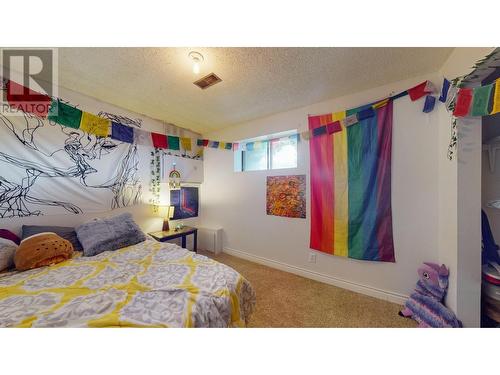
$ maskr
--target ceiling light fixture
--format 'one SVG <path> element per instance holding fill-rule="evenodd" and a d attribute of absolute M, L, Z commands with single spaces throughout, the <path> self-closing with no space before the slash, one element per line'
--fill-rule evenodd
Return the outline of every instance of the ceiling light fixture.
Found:
<path fill-rule="evenodd" d="M 193 73 L 195 74 L 199 74 L 200 72 L 200 65 L 204 60 L 204 58 L 202 54 L 200 53 L 195 51 L 191 51 L 188 55 L 189 57 L 193 62 Z"/>

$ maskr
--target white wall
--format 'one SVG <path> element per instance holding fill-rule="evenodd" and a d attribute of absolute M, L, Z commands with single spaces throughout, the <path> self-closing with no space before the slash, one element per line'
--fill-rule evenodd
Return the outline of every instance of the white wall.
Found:
<path fill-rule="evenodd" d="M 225 234 L 224 243 L 225 251 L 256 260 L 310 277 L 376 296 L 400 302 L 413 290 L 417 279 L 416 268 L 424 261 L 438 262 L 439 235 L 438 230 L 439 192 L 438 188 L 439 116 L 437 111 L 427 114 L 422 113 L 423 101 L 411 102 L 407 96 L 394 102 L 392 191 L 393 219 L 396 263 L 368 262 L 342 258 L 317 252 L 317 263 L 308 263 L 309 245 L 309 209 L 307 219 L 293 219 L 265 215 L 266 175 L 306 174 L 309 180 L 309 142 L 300 142 L 298 168 L 278 171 L 233 172 L 233 154 L 224 150 L 206 149 L 204 162 L 205 181 L 202 187 L 202 225 L 207 226 L 221 226 Z M 307 115 L 333 112 L 358 106 L 406 89 L 427 79 L 431 79 L 439 87 L 441 78 L 436 75 L 425 75 L 374 89 L 263 118 L 206 135 L 208 138 L 226 141 L 234 141 L 292 129 L 306 130 L 307 125 Z M 311 204 L 307 193 L 307 208 Z"/>
<path fill-rule="evenodd" d="M 38 216 L 10 219 L 0 219 L 0 228 L 6 228 L 20 234 L 22 224 L 31 225 L 43 225 L 76 226 L 95 217 L 105 217 L 115 215 L 127 211 L 132 213 L 135 219 L 144 231 L 148 232 L 150 231 L 161 230 L 162 223 L 162 219 L 154 215 L 148 202 L 150 197 L 148 189 L 149 183 L 149 179 L 144 181 L 143 198 L 144 204 L 110 211 L 106 208 L 103 208 L 103 212 L 82 214 L 75 215 L 71 214 Z M 132 112 L 67 89 L 59 88 L 58 96 L 63 99 L 68 101 L 74 105 L 78 105 L 80 109 L 96 114 L 103 111 L 117 115 L 121 115 L 133 119 L 142 119 L 142 129 L 174 135 L 192 137 L 196 138 L 198 134 L 148 117 L 137 113 Z M 140 166 L 141 170 L 149 171 L 150 167 L 149 147 L 139 145 L 138 147 L 148 149 L 148 151 L 139 153 L 141 154 Z M 186 225 L 194 225 L 198 222 L 197 218 L 193 219 L 183 220 Z M 183 159 L 183 165 L 191 163 L 196 165 L 199 169 L 198 161 L 187 159 Z M 148 172 L 144 173 L 147 177 Z"/>

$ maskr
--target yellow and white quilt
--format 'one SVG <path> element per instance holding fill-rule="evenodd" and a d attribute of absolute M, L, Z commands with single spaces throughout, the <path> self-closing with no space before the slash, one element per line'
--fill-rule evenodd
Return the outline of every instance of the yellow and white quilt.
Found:
<path fill-rule="evenodd" d="M 55 265 L 22 272 L 12 272 L 0 276 L 0 327 L 244 327 L 255 305 L 255 293 L 248 281 L 230 267 L 172 244 L 148 241 L 112 252 L 105 252 L 93 257 L 77 257 Z"/>

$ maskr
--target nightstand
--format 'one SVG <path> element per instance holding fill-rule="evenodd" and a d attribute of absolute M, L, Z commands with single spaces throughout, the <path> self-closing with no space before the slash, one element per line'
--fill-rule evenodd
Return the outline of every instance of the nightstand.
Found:
<path fill-rule="evenodd" d="M 148 233 L 151 236 L 156 240 L 160 242 L 165 242 L 174 239 L 181 237 L 181 246 L 186 249 L 186 237 L 191 234 L 194 236 L 193 247 L 193 251 L 197 253 L 197 233 L 198 229 L 193 227 L 188 227 L 186 226 L 181 229 L 177 230 L 171 229 L 168 231 L 160 231 Z"/>

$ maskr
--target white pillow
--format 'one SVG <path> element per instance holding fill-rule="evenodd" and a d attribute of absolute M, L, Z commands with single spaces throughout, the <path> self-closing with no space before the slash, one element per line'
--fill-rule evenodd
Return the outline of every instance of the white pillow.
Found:
<path fill-rule="evenodd" d="M 0 238 L 0 271 L 8 269 L 14 266 L 14 256 L 16 251 L 18 247 L 16 243 L 7 239 Z"/>

